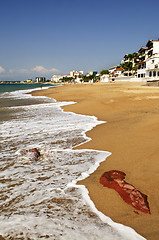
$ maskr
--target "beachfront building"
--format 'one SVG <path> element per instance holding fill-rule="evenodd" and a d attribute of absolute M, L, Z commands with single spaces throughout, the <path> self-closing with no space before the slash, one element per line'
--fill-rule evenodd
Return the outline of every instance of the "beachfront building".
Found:
<path fill-rule="evenodd" d="M 80 82 L 81 78 L 83 77 L 83 73 L 85 72 L 81 71 L 78 71 L 72 70 L 74 71 L 70 71 L 70 76 L 73 77 L 74 81 L 76 82 Z"/>
<path fill-rule="evenodd" d="M 111 77 L 115 76 L 114 75 L 114 71 L 116 70 L 117 66 L 112 66 L 114 67 L 109 68 L 109 72 Z"/>
<path fill-rule="evenodd" d="M 88 73 L 86 73 L 86 77 L 91 77 L 92 75 L 95 79 L 96 75 L 98 77 L 99 76 L 97 71 L 91 71 Z"/>
<path fill-rule="evenodd" d="M 86 77 L 92 76 L 93 75 L 93 71 L 88 72 L 90 73 L 86 73 Z"/>
<path fill-rule="evenodd" d="M 110 72 L 109 76 L 112 77 L 116 77 L 123 76 L 123 69 L 122 68 L 118 66 L 114 66 L 114 67 L 109 68 L 109 74 Z"/>
<path fill-rule="evenodd" d="M 70 76 L 76 78 L 76 79 L 82 76 L 83 75 L 83 71 L 78 71 L 72 70 L 74 71 L 70 71 Z"/>
<path fill-rule="evenodd" d="M 157 40 L 149 40 L 146 45 L 145 47 L 141 47 L 138 52 L 135 52 L 131 54 L 127 54 L 124 56 L 124 60 L 121 61 L 120 68 L 115 66 L 109 69 L 110 73 L 110 77 L 113 77 L 117 79 L 115 80 L 124 80 L 122 79 L 134 81 L 135 80 L 149 81 L 158 80 L 159 82 L 159 39 Z"/>
<path fill-rule="evenodd" d="M 69 79 L 70 75 L 53 75 L 51 78 L 51 82 L 58 83 L 56 82 L 61 82 L 63 78 L 64 78 L 68 77 Z"/>
<path fill-rule="evenodd" d="M 59 82 L 60 76 L 61 75 L 53 75 L 51 78 L 51 82 L 57 82 L 55 83 Z"/>
<path fill-rule="evenodd" d="M 87 73 L 86 72 L 86 77 L 95 76 L 96 76 L 97 72 L 95 71 L 91 71 Z"/>
<path fill-rule="evenodd" d="M 61 82 L 64 78 L 69 80 L 72 81 L 70 80 L 77 82 L 79 82 L 81 78 L 83 75 L 83 71 L 76 71 L 72 70 L 74 71 L 70 71 L 70 74 L 64 75 L 53 75 L 51 78 L 51 82 Z"/>
<path fill-rule="evenodd" d="M 36 77 L 35 80 L 37 83 L 44 82 L 46 81 L 46 78 L 44 77 Z"/>
<path fill-rule="evenodd" d="M 152 80 L 156 80 L 154 79 L 159 78 L 159 54 L 156 54 L 156 55 L 147 60 L 146 65 L 147 65 L 146 70 L 146 77 L 148 77 L 152 79 Z"/>
<path fill-rule="evenodd" d="M 157 40 L 149 40 L 146 45 L 146 47 L 142 47 L 138 52 L 138 60 L 139 60 L 137 64 L 138 67 L 137 72 L 137 77 L 140 78 L 145 78 L 150 81 L 153 80 L 158 80 L 159 78 L 159 39 Z"/>
<path fill-rule="evenodd" d="M 66 78 L 64 79 L 68 78 L 68 79 L 73 77 L 69 74 L 66 75 L 53 75 L 51 78 L 51 82 L 57 82 L 55 83 L 60 82 L 62 82 L 63 79 Z"/>
<path fill-rule="evenodd" d="M 147 57 L 148 55 L 146 62 L 146 77 L 148 77 L 152 79 L 152 80 L 158 78 L 159 78 L 159 40 L 149 40 L 146 46 L 148 48 L 147 53 Z"/>
<path fill-rule="evenodd" d="M 119 67 L 117 67 L 114 71 L 114 76 L 117 77 L 122 75 L 123 73 L 123 69 Z"/>
<path fill-rule="evenodd" d="M 103 82 L 109 82 L 110 80 L 109 74 L 102 74 L 104 75 L 100 76 L 100 81 Z"/>
<path fill-rule="evenodd" d="M 146 47 L 141 47 L 139 51 L 138 52 L 138 56 L 136 64 L 137 68 L 137 77 L 140 78 L 145 78 L 146 76 L 146 61 L 148 58 L 147 52 L 148 48 Z"/>
<path fill-rule="evenodd" d="M 27 79 L 27 83 L 31 83 L 32 81 L 32 79 Z"/>

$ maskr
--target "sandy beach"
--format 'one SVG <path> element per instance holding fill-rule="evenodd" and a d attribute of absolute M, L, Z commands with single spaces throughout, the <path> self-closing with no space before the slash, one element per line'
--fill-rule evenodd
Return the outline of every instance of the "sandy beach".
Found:
<path fill-rule="evenodd" d="M 92 149 L 108 151 L 112 153 L 99 167 L 94 173 L 84 180 L 78 183 L 85 185 L 89 191 L 90 196 L 99 211 L 110 217 L 114 221 L 131 227 L 145 238 L 151 240 L 158 240 L 159 238 L 159 187 L 159 150 L 158 146 L 159 140 L 159 87 L 149 87 L 142 83 L 115 82 L 111 83 L 79 84 L 70 85 L 66 85 L 51 89 L 33 92 L 32 95 L 42 95 L 56 99 L 58 101 L 74 101 L 78 103 L 62 107 L 64 110 L 82 114 L 95 116 L 100 120 L 107 122 L 97 126 L 87 134 L 92 140 L 76 148 L 80 149 Z M 136 214 L 133 207 L 124 202 L 117 192 L 112 189 L 104 187 L 100 184 L 99 179 L 103 173 L 111 170 L 116 170 L 123 171 L 126 175 L 125 181 L 131 184 L 137 189 L 148 196 L 148 200 L 150 208 L 151 214 L 147 214 L 140 211 Z"/>

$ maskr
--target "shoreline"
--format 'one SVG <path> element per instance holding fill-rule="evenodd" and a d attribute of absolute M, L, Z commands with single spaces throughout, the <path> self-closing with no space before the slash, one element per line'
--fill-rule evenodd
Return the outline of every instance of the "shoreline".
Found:
<path fill-rule="evenodd" d="M 94 203 L 97 209 L 116 222 L 123 224 L 132 228 L 139 234 L 148 239 L 158 240 L 159 234 L 158 226 L 159 224 L 158 209 L 158 205 L 155 200 L 158 200 L 159 192 L 153 186 L 158 183 L 157 148 L 157 144 L 159 137 L 155 134 L 158 129 L 158 124 L 159 114 L 158 110 L 159 98 L 159 89 L 152 87 L 142 86 L 144 83 L 126 83 L 116 82 L 105 84 L 101 83 L 89 85 L 82 84 L 80 85 L 66 85 L 59 88 L 53 88 L 45 90 L 32 92 L 34 96 L 41 95 L 53 98 L 59 101 L 74 101 L 78 103 L 61 107 L 66 111 L 74 112 L 80 114 L 95 116 L 101 121 L 106 121 L 106 123 L 98 125 L 90 131 L 86 132 L 87 137 L 93 139 L 75 148 L 76 149 L 93 149 L 97 150 L 108 151 L 112 153 L 105 161 L 101 163 L 97 170 L 87 178 L 78 183 L 85 185 L 89 192 L 89 196 Z M 114 190 L 103 187 L 99 182 L 99 178 L 104 172 L 111 170 L 119 170 L 126 173 L 126 181 L 148 196 L 148 200 L 150 204 L 151 216 L 140 212 L 139 215 L 135 214 L 133 208 L 125 203 Z M 150 161 L 154 164 L 149 166 Z M 147 157 L 151 156 L 151 160 Z"/>

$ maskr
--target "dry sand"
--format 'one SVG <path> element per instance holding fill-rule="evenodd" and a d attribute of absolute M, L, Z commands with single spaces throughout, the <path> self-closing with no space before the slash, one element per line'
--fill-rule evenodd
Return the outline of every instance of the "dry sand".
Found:
<path fill-rule="evenodd" d="M 63 107 L 64 110 L 87 115 L 93 115 L 100 119 L 108 122 L 97 126 L 92 130 L 87 132 L 87 136 L 91 137 L 92 140 L 76 148 L 103 150 L 111 152 L 113 154 L 107 158 L 92 175 L 79 183 L 85 185 L 89 191 L 90 196 L 97 208 L 114 221 L 131 227 L 147 239 L 152 240 L 159 240 L 159 88 L 144 86 L 144 83 L 131 83 L 115 82 L 113 83 L 82 84 L 68 85 L 32 93 L 35 95 L 43 95 L 54 98 L 58 101 L 74 101 L 78 103 L 76 104 Z M 151 211 L 151 215 L 143 213 L 138 211 L 139 215 L 134 213 L 134 208 L 123 201 L 116 191 L 102 186 L 99 182 L 100 177 L 104 172 L 110 170 L 119 170 L 126 173 L 126 181 L 134 186 L 143 193 L 147 195 Z"/>

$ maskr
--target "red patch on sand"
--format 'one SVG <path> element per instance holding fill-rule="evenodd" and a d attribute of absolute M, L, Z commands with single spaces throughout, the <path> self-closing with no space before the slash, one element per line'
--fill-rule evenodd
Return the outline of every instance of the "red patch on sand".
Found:
<path fill-rule="evenodd" d="M 102 175 L 100 179 L 100 183 L 105 187 L 111 188 L 118 192 L 118 193 L 125 202 L 130 205 L 136 209 L 145 213 L 147 213 L 151 214 L 150 211 L 149 204 L 147 200 L 147 195 L 146 195 L 142 193 L 133 186 L 125 181 L 124 181 L 126 174 L 123 172 L 115 170 L 111 170 L 111 171 L 106 172 Z"/>

